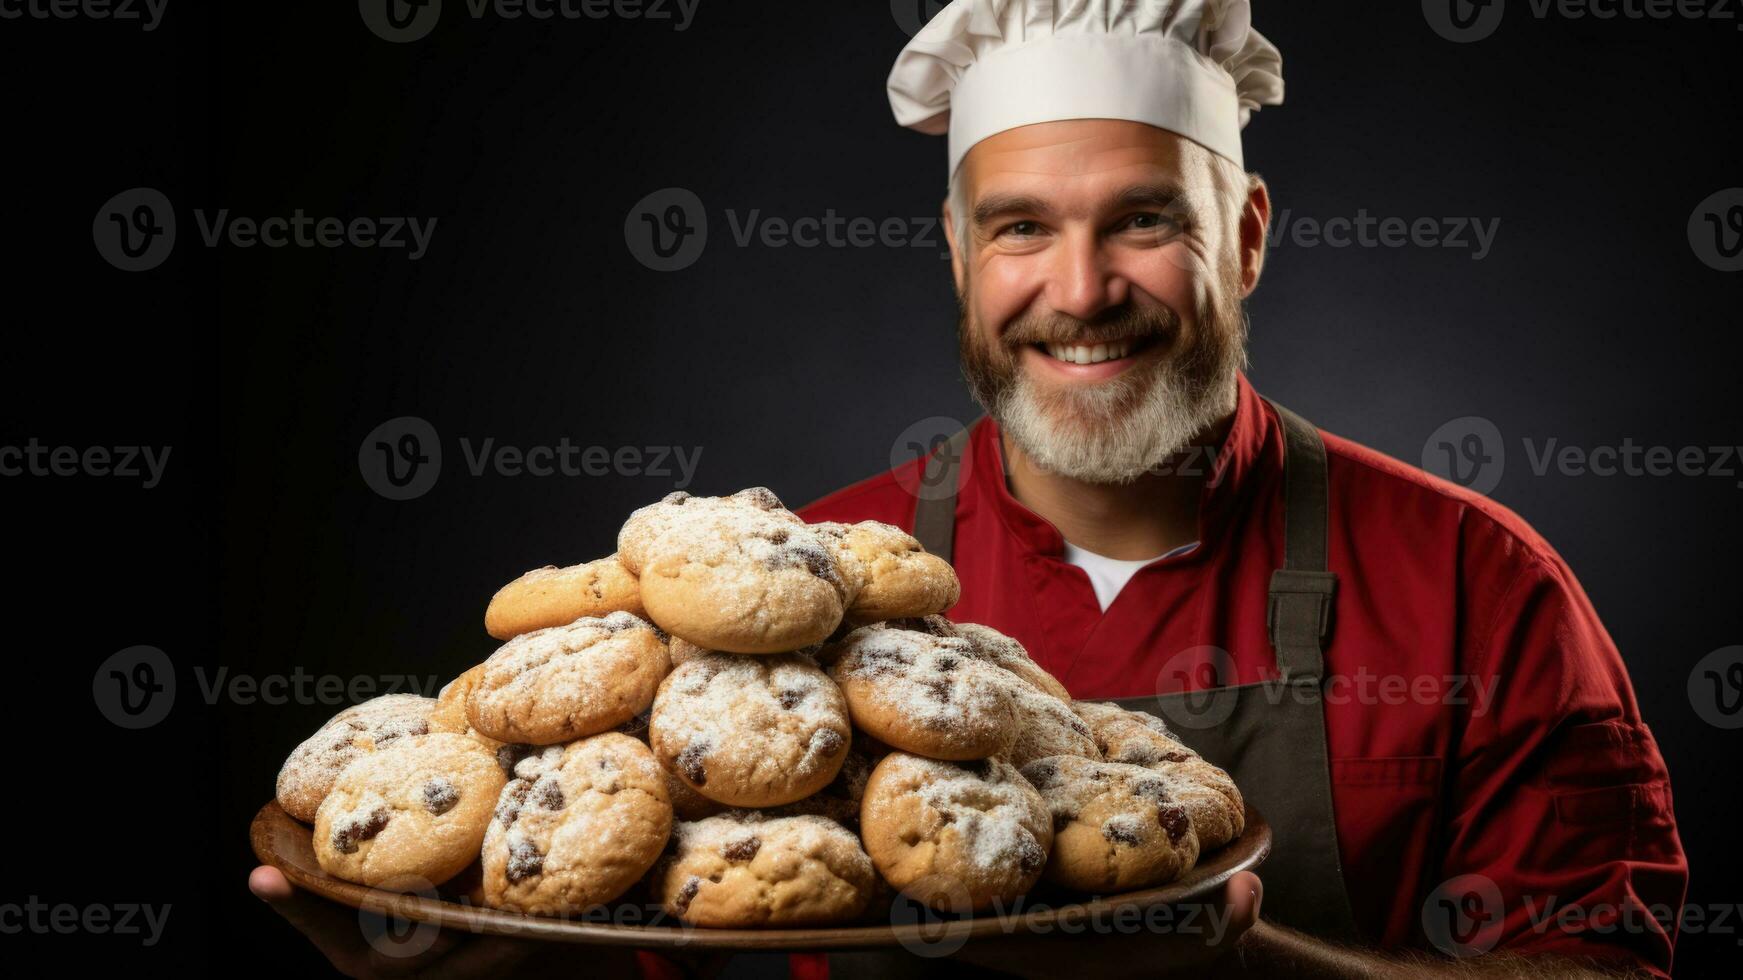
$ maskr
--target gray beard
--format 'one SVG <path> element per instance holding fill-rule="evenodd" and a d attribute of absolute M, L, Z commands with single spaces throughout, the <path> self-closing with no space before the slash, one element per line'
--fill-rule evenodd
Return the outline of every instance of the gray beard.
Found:
<path fill-rule="evenodd" d="M 1128 484 L 1147 474 L 1165 471 L 1165 464 L 1235 409 L 1238 375 L 1246 361 L 1247 320 L 1243 310 L 1202 312 L 1192 348 L 1101 383 L 1046 389 L 1034 384 L 1016 363 L 1014 353 L 998 360 L 978 346 L 968 322 L 965 302 L 959 327 L 963 369 L 975 398 L 1034 466 L 1078 481 L 1097 484 Z M 1170 341 L 1180 342 L 1177 318 L 1165 311 L 1159 317 L 1171 323 Z"/>

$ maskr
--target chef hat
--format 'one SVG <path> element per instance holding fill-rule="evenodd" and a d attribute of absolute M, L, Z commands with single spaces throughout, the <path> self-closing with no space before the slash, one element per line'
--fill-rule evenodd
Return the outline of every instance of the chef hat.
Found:
<path fill-rule="evenodd" d="M 1281 57 L 1274 46 L 1250 26 L 1251 10 L 1247 0 L 952 0 L 904 47 L 889 76 L 887 90 L 898 123 L 933 136 L 947 132 L 951 175 L 972 145 L 999 132 L 1034 123 L 1069 119 L 1106 118 L 1143 122 L 1184 136 L 1242 165 L 1241 130 L 1257 107 L 1282 103 Z"/>

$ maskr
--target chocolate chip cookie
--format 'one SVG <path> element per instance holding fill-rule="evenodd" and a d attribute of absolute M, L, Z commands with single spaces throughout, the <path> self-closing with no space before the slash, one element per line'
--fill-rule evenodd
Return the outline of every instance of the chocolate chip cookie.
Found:
<path fill-rule="evenodd" d="M 1174 880 L 1195 865 L 1201 847 L 1186 808 L 1172 796 L 1166 781 L 1150 770 L 1122 763 L 1103 762 L 1072 756 L 1058 756 L 1032 761 L 1021 770 L 1046 801 L 1053 822 L 1054 844 L 1045 872 L 1047 880 L 1081 891 L 1104 893 L 1150 887 Z"/>
<path fill-rule="evenodd" d="M 977 658 L 967 640 L 884 626 L 858 629 L 837 644 L 829 675 L 841 686 L 855 725 L 893 748 L 932 758 L 956 760 L 983 758 L 1009 749 L 1017 735 L 1012 690 L 1020 685 L 1014 677 Z"/>
<path fill-rule="evenodd" d="M 564 625 L 584 617 L 601 617 L 620 611 L 644 618 L 637 580 L 614 555 L 569 567 L 547 566 L 529 571 L 506 585 L 494 595 L 486 611 L 485 623 L 488 633 L 497 639 L 506 640 L 534 630 Z"/>
<path fill-rule="evenodd" d="M 382 696 L 342 710 L 290 753 L 277 777 L 276 796 L 281 807 L 295 819 L 309 824 L 342 769 L 357 758 L 406 735 L 423 735 L 431 731 L 429 717 L 437 702 L 429 698 L 398 694 Z"/>
<path fill-rule="evenodd" d="M 700 795 L 732 806 L 767 807 L 792 802 L 811 795 L 830 783 L 846 758 L 851 736 L 847 707 L 841 693 L 814 661 L 801 654 L 751 656 L 711 652 L 689 660 L 672 671 L 660 687 L 650 718 L 650 744 L 661 764 Z"/>
<path fill-rule="evenodd" d="M 664 849 L 673 820 L 662 774 L 647 745 L 614 731 L 560 746 L 549 746 L 522 760 L 500 795 L 482 845 L 483 887 L 486 902 L 493 907 L 534 915 L 559 916 L 579 913 L 617 898 L 647 872 Z"/>
<path fill-rule="evenodd" d="M 660 681 L 670 669 L 665 637 L 652 625 L 628 613 L 616 612 L 602 618 L 583 618 L 570 624 L 519 635 L 502 646 L 483 665 L 483 671 L 467 698 L 466 714 L 471 725 L 486 736 L 504 742 L 544 745 L 566 742 L 608 730 L 632 719 L 650 704 Z"/>
<path fill-rule="evenodd" d="M 771 816 L 757 811 L 737 810 L 695 822 L 680 822 L 674 829 L 670 851 L 650 879 L 655 893 L 666 912 L 696 926 L 725 928 L 818 926 L 849 921 L 863 913 L 878 884 L 872 862 L 852 832 L 831 820 L 817 815 Z"/>
<path fill-rule="evenodd" d="M 492 751 L 468 736 L 446 732 L 398 738 L 376 751 L 362 755 L 343 769 L 317 811 L 312 842 L 317 861 L 327 873 L 358 884 L 416 889 L 442 884 L 476 860 L 494 807 L 505 780 Z"/>

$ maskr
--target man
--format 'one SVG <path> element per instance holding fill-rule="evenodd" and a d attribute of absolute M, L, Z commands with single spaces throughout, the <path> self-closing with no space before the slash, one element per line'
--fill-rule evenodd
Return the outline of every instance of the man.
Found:
<path fill-rule="evenodd" d="M 949 227 L 964 374 L 988 416 L 932 456 L 829 496 L 803 511 L 808 520 L 881 520 L 910 527 L 928 548 L 950 554 L 964 586 L 951 618 L 989 624 L 1017 638 L 1080 699 L 1125 699 L 1168 717 L 1181 737 L 1227 768 L 1276 831 L 1275 853 L 1261 869 L 1266 919 L 1240 941 L 1247 966 L 1349 975 L 1398 968 L 1403 949 L 1496 953 L 1462 961 L 1409 957 L 1418 972 L 1505 973 L 1533 970 L 1668 970 L 1688 871 L 1672 816 L 1668 776 L 1614 646 L 1565 563 L 1520 518 L 1490 501 L 1309 425 L 1258 396 L 1245 380 L 1245 299 L 1260 282 L 1271 205 L 1265 183 L 1242 168 L 1240 131 L 1255 108 L 1283 101 L 1280 56 L 1250 25 L 1247 3 L 1210 0 L 954 0 L 907 45 L 888 81 L 898 122 L 950 138 Z M 1149 973 L 1169 963 L 1169 946 L 1110 940 L 1051 945 L 1078 967 Z M 1047 943 L 988 948 L 981 960 L 1022 973 L 1049 973 Z M 1255 883 L 1243 877 L 1221 901 L 1249 906 Z"/>
<path fill-rule="evenodd" d="M 1616 650 L 1571 573 L 1547 543 L 1504 507 L 1314 428 L 1264 401 L 1245 381 L 1245 299 L 1261 280 L 1271 205 L 1265 183 L 1243 170 L 1239 132 L 1256 107 L 1282 103 L 1279 54 L 1249 25 L 1247 4 L 1206 0 L 954 0 L 906 47 L 889 80 L 898 121 L 949 137 L 950 189 L 944 209 L 959 300 L 963 372 L 989 416 L 934 455 L 828 496 L 803 511 L 809 520 L 881 520 L 907 527 L 955 563 L 963 588 L 951 618 L 988 624 L 1016 637 L 1079 698 L 1121 699 L 1167 717 L 1181 737 L 1230 770 L 1275 831 L 1276 848 L 1260 872 L 1236 877 L 1200 918 L 1217 932 L 1002 939 L 965 948 L 962 958 L 1020 974 L 1153 975 L 1181 965 L 1353 976 L 1409 968 L 1430 975 L 1669 971 L 1675 925 L 1646 911 L 1680 908 L 1687 877 L 1665 769 Z M 250 886 L 299 925 L 348 973 L 377 969 L 341 912 L 298 897 L 271 869 L 257 869 Z M 510 951 L 480 940 L 443 953 L 454 976 L 501 968 Z M 1456 961 L 1443 952 L 1492 952 Z"/>

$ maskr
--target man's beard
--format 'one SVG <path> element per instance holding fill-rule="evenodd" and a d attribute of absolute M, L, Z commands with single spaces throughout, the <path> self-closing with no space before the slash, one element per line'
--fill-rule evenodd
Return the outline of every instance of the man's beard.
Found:
<path fill-rule="evenodd" d="M 1245 365 L 1248 326 L 1244 308 L 1198 310 L 1197 328 L 1190 337 L 1183 335 L 1178 314 L 1165 307 L 1122 306 L 1087 322 L 1067 316 L 1026 316 L 1010 323 L 991 349 L 978 337 L 970 321 L 966 296 L 959 308 L 959 350 L 963 370 L 974 396 L 1034 466 L 1083 482 L 1106 484 L 1128 483 L 1155 471 L 1229 414 L 1234 408 L 1237 374 Z M 1038 386 L 1024 372 L 1017 359 L 1026 345 L 1049 342 L 1091 345 L 1134 338 L 1172 346 L 1163 356 L 1103 381 Z M 1222 294 L 1240 296 L 1238 288 Z"/>

